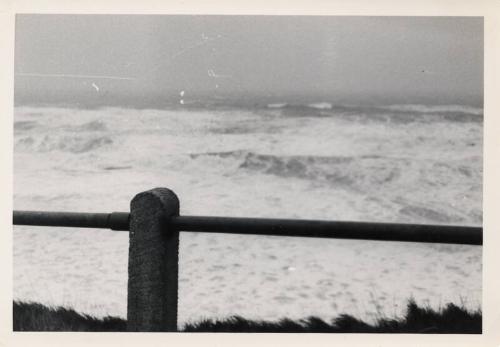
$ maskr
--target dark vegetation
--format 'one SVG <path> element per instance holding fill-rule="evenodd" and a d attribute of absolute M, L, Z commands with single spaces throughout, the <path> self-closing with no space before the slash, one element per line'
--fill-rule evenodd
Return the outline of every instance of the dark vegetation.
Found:
<path fill-rule="evenodd" d="M 413 333 L 448 334 L 452 333 L 467 334 L 480 334 L 482 330 L 482 314 L 480 310 L 472 312 L 451 303 L 439 311 L 425 307 L 419 307 L 415 302 L 410 300 L 407 305 L 407 311 L 404 317 L 396 319 L 379 318 L 375 324 L 368 324 L 349 315 L 344 314 L 334 319 L 329 323 L 317 317 L 311 317 L 297 321 L 285 319 L 276 322 L 258 321 L 249 320 L 236 316 L 221 320 L 203 320 L 199 322 L 186 324 L 181 332 L 237 332 L 294 333 L 298 332 L 309 333 Z M 37 303 L 14 302 L 14 322 L 13 331 L 68 331 L 115 332 L 126 331 L 126 320 L 116 317 L 107 317 L 100 319 L 75 312 L 74 310 L 60 307 L 56 308 L 50 308 Z"/>
<path fill-rule="evenodd" d="M 126 320 L 116 317 L 107 317 L 100 319 L 87 315 L 79 313 L 71 309 L 60 307 L 52 308 L 36 303 L 15 302 L 13 308 L 13 331 L 89 331 L 93 332 L 126 331 Z"/>

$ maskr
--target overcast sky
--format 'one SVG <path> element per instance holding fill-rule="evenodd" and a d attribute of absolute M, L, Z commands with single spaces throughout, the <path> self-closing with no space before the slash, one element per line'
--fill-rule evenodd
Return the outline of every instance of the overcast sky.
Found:
<path fill-rule="evenodd" d="M 291 101 L 303 98 L 308 100 L 359 103 L 381 100 L 385 102 L 417 102 L 459 103 L 482 102 L 483 82 L 483 18 L 447 17 L 328 17 L 306 16 L 200 16 L 48 15 L 16 15 L 15 82 L 16 102 L 68 102 L 118 104 L 133 100 L 153 103 L 161 99 L 175 99 L 184 90 L 182 98 L 205 98 Z"/>

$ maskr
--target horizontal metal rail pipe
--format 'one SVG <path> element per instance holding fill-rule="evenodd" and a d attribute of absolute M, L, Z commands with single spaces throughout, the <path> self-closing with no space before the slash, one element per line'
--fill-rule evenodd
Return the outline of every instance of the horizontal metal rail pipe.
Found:
<path fill-rule="evenodd" d="M 191 216 L 176 216 L 169 219 L 167 223 L 177 230 L 219 233 L 288 236 L 369 240 L 443 243 L 473 245 L 483 245 L 482 227 L 439 225 L 382 223 L 288 219 L 243 218 L 225 217 Z M 29 225 L 94 228 L 106 228 L 114 230 L 129 230 L 129 213 L 124 212 L 102 213 L 81 213 L 59 212 L 25 211 L 14 211 L 13 219 L 14 225 Z"/>
<path fill-rule="evenodd" d="M 101 213 L 86 213 L 64 212 L 30 211 L 13 211 L 13 225 L 20 225 L 44 226 L 67 227 L 90 228 L 102 228 L 123 231 L 129 231 L 129 213 L 125 212 Z"/>
<path fill-rule="evenodd" d="M 289 236 L 328 238 L 415 242 L 444 243 L 475 245 L 482 245 L 482 228 L 461 226 L 410 224 L 386 223 L 354 222 L 289 219 L 239 218 L 225 217 L 183 216 L 177 216 L 170 219 L 169 223 L 177 229 L 183 231 L 196 231 L 220 233 Z"/>

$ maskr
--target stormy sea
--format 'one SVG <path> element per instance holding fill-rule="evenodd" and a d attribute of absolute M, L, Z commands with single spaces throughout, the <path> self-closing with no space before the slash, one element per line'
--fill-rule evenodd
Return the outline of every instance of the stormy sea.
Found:
<path fill-rule="evenodd" d="M 181 214 L 247 217 L 262 217 L 439 224 L 478 226 L 482 225 L 483 109 L 465 105 L 335 105 L 325 102 L 302 104 L 277 103 L 258 106 L 174 105 L 160 109 L 143 109 L 107 107 L 88 109 L 66 106 L 17 106 L 14 115 L 14 208 L 20 210 L 95 212 L 128 211 L 130 201 L 136 193 L 156 187 L 169 187 L 180 197 Z M 302 318 L 313 315 L 326 319 L 345 313 L 367 320 L 402 315 L 408 299 L 437 308 L 450 301 L 477 310 L 481 305 L 482 247 L 415 243 L 190 233 L 181 233 L 179 280 L 179 323 L 235 315 L 256 319 Z M 68 307 L 97 316 L 126 316 L 128 233 L 105 230 L 17 226 L 14 230 L 14 299 Z"/>

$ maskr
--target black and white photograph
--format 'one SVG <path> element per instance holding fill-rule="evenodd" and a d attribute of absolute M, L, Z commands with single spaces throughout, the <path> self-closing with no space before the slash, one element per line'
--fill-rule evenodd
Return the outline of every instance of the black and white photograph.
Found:
<path fill-rule="evenodd" d="M 15 17 L 13 142 L 13 331 L 278 333 L 483 334 L 483 199 L 484 17 L 475 16 L 231 15 L 189 14 L 84 14 L 19 13 Z"/>

